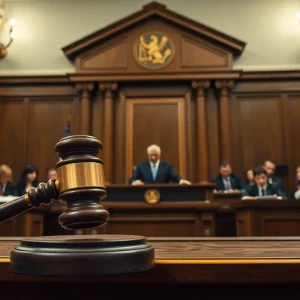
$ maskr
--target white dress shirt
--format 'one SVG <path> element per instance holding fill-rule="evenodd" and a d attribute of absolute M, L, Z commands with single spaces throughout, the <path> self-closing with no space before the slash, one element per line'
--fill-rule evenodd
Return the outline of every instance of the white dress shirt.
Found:
<path fill-rule="evenodd" d="M 259 197 L 264 196 L 268 195 L 267 194 L 267 185 L 266 185 L 263 187 L 258 186 L 259 193 Z M 262 190 L 264 190 L 264 194 L 263 196 Z"/>
<path fill-rule="evenodd" d="M 6 184 L 4 185 L 0 185 L 0 186 L 2 189 L 2 194 L 4 194 L 6 189 Z"/>
<path fill-rule="evenodd" d="M 300 190 L 297 190 L 294 195 L 295 199 L 300 199 Z"/>
<path fill-rule="evenodd" d="M 152 170 L 153 169 L 155 164 L 155 168 L 157 172 L 159 166 L 160 160 L 156 160 L 158 161 L 154 164 L 154 163 L 150 161 L 150 165 Z"/>

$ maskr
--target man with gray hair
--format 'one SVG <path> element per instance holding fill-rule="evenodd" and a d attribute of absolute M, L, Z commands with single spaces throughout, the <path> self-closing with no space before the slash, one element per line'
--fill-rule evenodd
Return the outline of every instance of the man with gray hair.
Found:
<path fill-rule="evenodd" d="M 160 161 L 161 152 L 161 148 L 157 145 L 153 144 L 147 148 L 147 152 L 149 160 L 138 164 L 135 169 L 133 176 L 129 179 L 129 183 L 133 185 L 140 185 L 152 183 L 166 183 L 173 182 L 178 183 L 181 185 L 188 185 L 192 184 L 188 180 L 182 179 L 180 175 L 179 175 L 173 170 L 172 165 L 164 161 Z"/>

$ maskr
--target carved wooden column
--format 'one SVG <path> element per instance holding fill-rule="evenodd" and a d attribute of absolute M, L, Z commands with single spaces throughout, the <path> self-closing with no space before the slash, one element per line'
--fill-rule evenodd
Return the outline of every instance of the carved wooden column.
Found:
<path fill-rule="evenodd" d="M 217 80 L 215 83 L 217 89 L 220 89 L 220 97 L 219 101 L 220 109 L 219 115 L 220 121 L 220 134 L 221 156 L 221 160 L 226 160 L 232 163 L 232 138 L 231 117 L 230 92 L 234 85 L 234 82 L 231 80 Z"/>
<path fill-rule="evenodd" d="M 113 144 L 114 126 L 113 103 L 113 92 L 118 88 L 117 83 L 100 83 L 99 86 L 100 90 L 104 93 L 104 123 L 103 142 L 104 146 L 103 153 L 103 158 L 105 167 L 105 171 L 106 183 L 112 183 L 113 179 Z"/>
<path fill-rule="evenodd" d="M 209 182 L 208 153 L 208 146 L 207 123 L 207 116 L 206 95 L 206 91 L 210 85 L 210 80 L 202 80 L 198 81 L 192 81 L 192 87 L 197 90 L 196 116 L 197 122 L 197 166 L 198 182 Z"/>
<path fill-rule="evenodd" d="M 81 93 L 80 106 L 80 134 L 86 135 L 90 135 L 91 133 L 91 102 L 89 98 L 89 94 L 93 89 L 93 84 L 78 84 L 77 83 L 76 88 L 79 93 Z"/>

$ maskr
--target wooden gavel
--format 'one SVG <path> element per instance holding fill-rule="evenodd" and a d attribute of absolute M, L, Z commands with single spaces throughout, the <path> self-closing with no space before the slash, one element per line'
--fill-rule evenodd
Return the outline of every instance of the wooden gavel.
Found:
<path fill-rule="evenodd" d="M 0 222 L 5 221 L 17 215 L 33 208 L 38 207 L 42 204 L 48 204 L 53 200 L 58 200 L 66 204 L 67 208 L 59 217 L 59 223 L 63 228 L 71 230 L 95 228 L 104 225 L 109 219 L 109 213 L 100 205 L 100 201 L 106 197 L 106 191 L 104 174 L 103 161 L 97 157 L 98 153 L 103 149 L 101 142 L 94 137 L 83 135 L 76 135 L 63 138 L 55 145 L 55 151 L 60 159 L 56 166 L 58 180 L 50 180 L 46 183 L 40 183 L 37 188 L 32 188 L 23 196 L 6 203 L 0 206 Z"/>

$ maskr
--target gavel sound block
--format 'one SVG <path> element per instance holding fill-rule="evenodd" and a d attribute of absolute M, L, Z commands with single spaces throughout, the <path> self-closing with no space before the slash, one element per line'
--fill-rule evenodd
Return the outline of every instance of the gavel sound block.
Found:
<path fill-rule="evenodd" d="M 154 249 L 147 242 L 145 237 L 132 235 L 101 235 L 85 236 L 72 235 L 68 236 L 45 236 L 22 239 L 20 245 L 12 250 L 10 267 L 12 272 L 26 275 L 49 276 L 89 276 L 140 272 L 154 268 Z M 38 187 L 30 189 L 26 195 L 4 204 L 0 206 L 0 223 L 34 207 L 38 207 L 42 204 L 48 204 L 52 201 L 60 201 L 66 204 L 67 208 L 59 217 L 59 222 L 62 227 L 71 230 L 96 228 L 105 225 L 109 218 L 109 214 L 100 203 L 106 196 L 103 161 L 96 156 L 102 149 L 102 143 L 95 138 L 90 136 L 79 135 L 62 138 L 55 146 L 55 151 L 60 159 L 56 166 L 58 180 L 51 180 L 46 183 L 40 183 Z"/>

